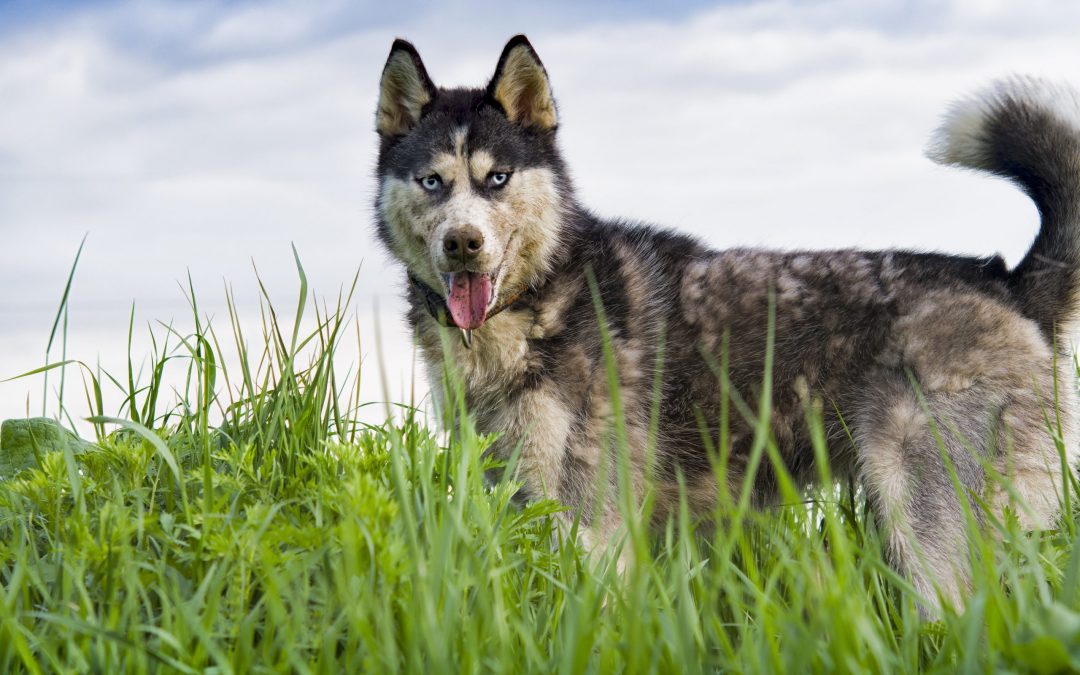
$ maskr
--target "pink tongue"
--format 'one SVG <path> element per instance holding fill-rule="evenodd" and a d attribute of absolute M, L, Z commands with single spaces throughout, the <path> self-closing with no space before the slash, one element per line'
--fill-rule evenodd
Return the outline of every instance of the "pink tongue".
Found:
<path fill-rule="evenodd" d="M 450 291 L 447 303 L 454 322 L 458 327 L 465 329 L 475 329 L 481 326 L 486 319 L 487 309 L 492 297 L 492 289 L 491 280 L 488 275 L 471 272 L 459 272 L 450 274 Z"/>

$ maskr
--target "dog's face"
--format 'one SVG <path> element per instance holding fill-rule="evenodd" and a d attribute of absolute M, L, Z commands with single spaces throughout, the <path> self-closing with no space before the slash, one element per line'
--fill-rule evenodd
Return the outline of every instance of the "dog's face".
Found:
<path fill-rule="evenodd" d="M 556 111 L 546 73 L 530 44 L 521 35 L 508 43 L 487 89 L 440 89 L 433 85 L 414 47 L 403 41 L 395 41 L 382 75 L 376 125 L 380 136 L 378 217 L 379 237 L 414 276 L 445 295 L 447 307 L 457 327 L 478 329 L 501 299 L 510 297 L 546 273 L 559 238 L 561 197 L 567 183 L 555 143 Z"/>

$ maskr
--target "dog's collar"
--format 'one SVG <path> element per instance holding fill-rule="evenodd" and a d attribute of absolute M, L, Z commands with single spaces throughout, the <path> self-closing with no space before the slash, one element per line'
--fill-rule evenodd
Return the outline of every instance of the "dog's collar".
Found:
<path fill-rule="evenodd" d="M 444 297 L 413 274 L 409 272 L 408 277 L 411 284 L 416 289 L 428 312 L 440 325 L 452 328 L 458 327 L 449 311 Z M 528 289 L 528 284 L 522 284 L 502 302 L 496 305 L 491 311 L 487 313 L 486 320 L 490 319 L 501 312 L 509 308 L 519 301 Z M 466 347 L 471 347 L 471 330 L 461 329 Z"/>

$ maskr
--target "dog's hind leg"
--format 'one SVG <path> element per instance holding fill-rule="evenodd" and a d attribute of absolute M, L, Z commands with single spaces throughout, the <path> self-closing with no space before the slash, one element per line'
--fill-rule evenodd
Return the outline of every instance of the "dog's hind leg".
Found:
<path fill-rule="evenodd" d="M 924 600 L 919 609 L 926 617 L 939 615 L 941 599 L 955 607 L 961 606 L 969 586 L 970 571 L 968 539 L 971 523 L 982 523 L 977 501 L 984 489 L 985 473 L 980 457 L 986 450 L 993 411 L 987 411 L 984 394 L 973 389 L 959 394 L 928 395 L 923 405 L 910 383 L 898 378 L 890 384 L 879 384 L 872 400 L 853 421 L 852 429 L 856 439 L 859 477 L 885 539 L 887 557 L 894 568 L 906 575 Z M 964 419 L 966 429 L 958 429 L 949 422 Z"/>
<path fill-rule="evenodd" d="M 1058 365 L 1059 374 L 1056 382 L 1048 381 L 1042 383 L 1042 397 L 1034 392 L 1020 391 L 1012 393 L 1010 404 L 1003 410 L 1000 450 L 994 461 L 995 472 L 1004 479 L 992 481 L 988 488 L 988 502 L 999 514 L 1008 506 L 1018 518 L 1021 526 L 1026 529 L 1042 529 L 1054 526 L 1061 510 L 1065 483 L 1072 477 L 1063 475 L 1063 469 L 1075 470 L 1079 446 L 1073 412 L 1076 408 L 1075 376 L 1071 370 L 1071 360 Z M 1059 436 L 1064 445 L 1059 449 L 1054 436 Z"/>

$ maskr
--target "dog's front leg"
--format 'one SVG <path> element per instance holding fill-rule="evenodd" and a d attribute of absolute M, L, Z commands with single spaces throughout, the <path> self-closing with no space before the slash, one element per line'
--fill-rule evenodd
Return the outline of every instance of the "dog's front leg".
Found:
<path fill-rule="evenodd" d="M 505 431 L 492 450 L 500 459 L 509 459 L 520 445 L 520 453 L 514 477 L 523 484 L 522 492 L 526 499 L 554 499 L 570 507 L 559 516 L 563 537 L 567 537 L 577 523 L 578 540 L 588 552 L 603 553 L 610 545 L 617 544 L 624 529 L 616 500 L 616 485 L 609 479 L 613 474 L 611 466 L 605 466 L 599 448 L 575 432 L 577 416 L 555 389 L 541 387 L 522 393 L 502 410 L 502 419 L 494 420 L 495 427 Z M 625 546 L 617 561 L 620 571 L 629 563 L 629 555 Z"/>

